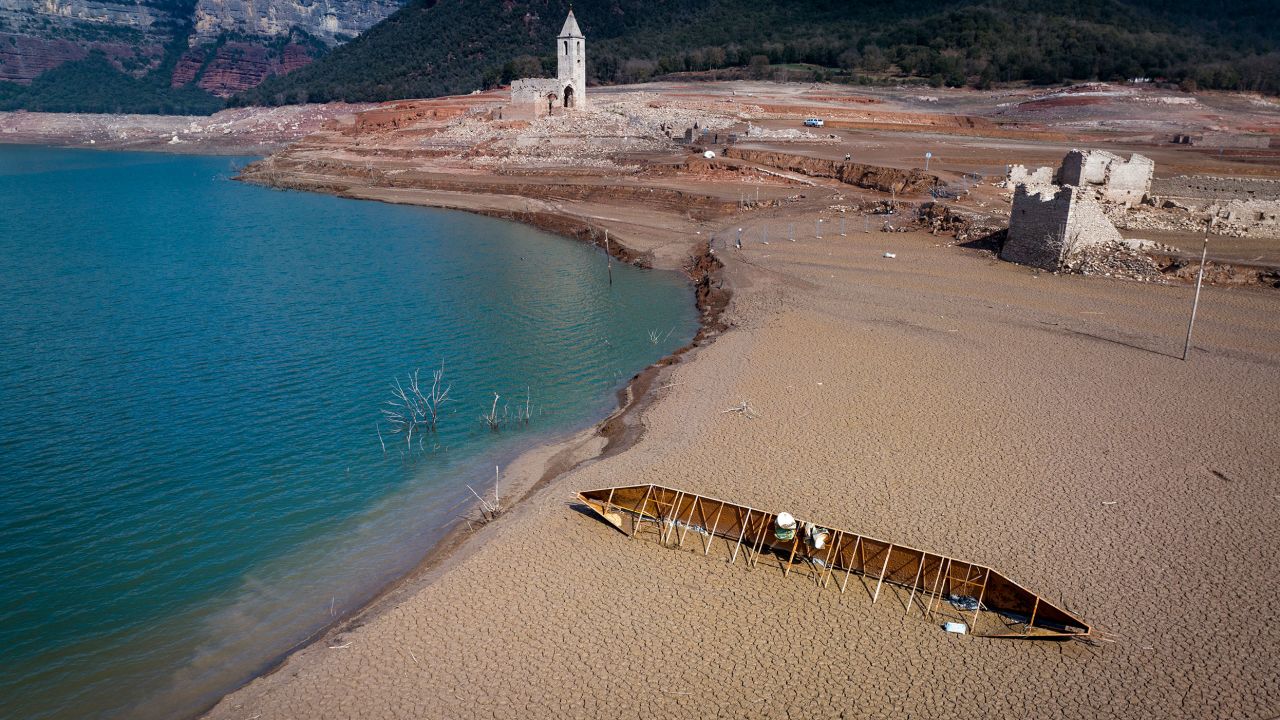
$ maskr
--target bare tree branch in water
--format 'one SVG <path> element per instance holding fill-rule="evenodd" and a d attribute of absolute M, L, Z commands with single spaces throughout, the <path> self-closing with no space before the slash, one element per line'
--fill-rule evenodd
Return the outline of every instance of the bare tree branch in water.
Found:
<path fill-rule="evenodd" d="M 496 432 L 501 430 L 507 419 L 508 408 L 504 408 L 504 412 L 501 416 L 497 412 L 497 406 L 500 398 L 499 394 L 495 392 L 491 411 L 487 414 L 480 415 L 481 422 L 485 424 L 491 431 Z"/>
<path fill-rule="evenodd" d="M 422 446 L 422 433 L 437 431 L 441 406 L 450 400 L 451 384 L 443 384 L 444 369 L 443 362 L 438 370 L 433 371 L 431 386 L 425 393 L 421 386 L 417 369 L 407 378 L 407 387 L 397 378 L 392 389 L 393 399 L 386 401 L 387 407 L 382 409 L 383 418 L 394 434 L 403 435 L 407 446 L 412 447 L 414 434 L 419 433 L 419 446 Z"/>

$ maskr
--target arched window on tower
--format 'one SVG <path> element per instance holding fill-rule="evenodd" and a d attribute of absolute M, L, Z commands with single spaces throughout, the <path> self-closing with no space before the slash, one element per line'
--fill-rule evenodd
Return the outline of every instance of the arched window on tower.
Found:
<path fill-rule="evenodd" d="M 567 55 L 569 53 L 569 49 L 567 40 L 563 42 L 564 46 L 564 53 Z"/>

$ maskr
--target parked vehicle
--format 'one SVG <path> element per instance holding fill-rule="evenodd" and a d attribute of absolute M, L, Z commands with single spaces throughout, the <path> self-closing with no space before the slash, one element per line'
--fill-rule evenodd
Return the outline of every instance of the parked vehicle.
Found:
<path fill-rule="evenodd" d="M 824 127 L 824 121 L 819 118 L 809 118 L 804 121 L 804 125 L 808 127 Z"/>

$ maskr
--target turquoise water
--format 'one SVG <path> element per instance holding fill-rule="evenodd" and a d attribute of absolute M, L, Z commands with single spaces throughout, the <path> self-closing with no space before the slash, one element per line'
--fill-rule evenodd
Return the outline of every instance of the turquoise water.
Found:
<path fill-rule="evenodd" d="M 491 489 L 494 467 L 534 443 L 589 425 L 614 406 L 614 392 L 635 372 L 687 341 L 697 328 L 691 290 L 677 275 L 614 265 L 611 287 L 600 251 L 512 223 L 463 214 L 267 190 L 228 180 L 246 160 L 0 146 L 0 635 L 0 715 L 13 718 L 168 717 L 194 712 L 414 564 L 457 514 L 467 483 Z M 453 392 L 438 434 L 409 450 L 377 422 L 391 382 L 420 367 L 425 375 L 442 362 Z M 515 406 L 531 395 L 532 423 L 493 434 L 478 421 L 496 392 Z"/>

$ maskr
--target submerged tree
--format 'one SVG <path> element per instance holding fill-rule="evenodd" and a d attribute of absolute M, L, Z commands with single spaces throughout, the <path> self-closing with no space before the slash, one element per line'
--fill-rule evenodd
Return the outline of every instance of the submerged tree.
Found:
<path fill-rule="evenodd" d="M 404 384 L 397 378 L 392 389 L 393 397 L 381 411 L 385 420 L 393 433 L 403 435 L 408 446 L 412 446 L 413 436 L 417 433 L 420 439 L 423 432 L 435 432 L 438 426 L 440 409 L 449 399 L 451 384 L 446 385 L 443 380 L 444 370 L 443 362 L 438 370 L 433 371 L 430 388 L 424 393 L 419 382 L 419 372 L 416 368 Z"/>

